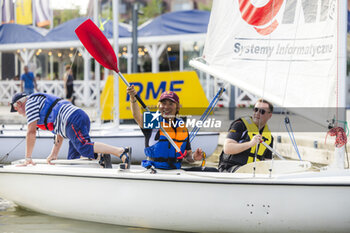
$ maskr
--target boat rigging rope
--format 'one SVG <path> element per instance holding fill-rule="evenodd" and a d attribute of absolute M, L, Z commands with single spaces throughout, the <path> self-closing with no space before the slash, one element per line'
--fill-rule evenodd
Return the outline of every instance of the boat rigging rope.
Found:
<path fill-rule="evenodd" d="M 2 163 L 6 161 L 6 160 L 12 152 L 13 151 L 22 143 L 23 143 L 24 140 L 25 142 L 26 137 L 25 137 L 17 143 L 11 150 L 10 148 L 10 151 L 1 157 L 0 158 L 0 163 Z M 37 136 L 35 137 L 40 137 L 40 132 L 38 127 L 36 130 Z M 55 141 L 55 136 L 54 139 Z"/>
<path fill-rule="evenodd" d="M 302 160 L 298 149 L 297 144 L 295 140 L 294 135 L 291 124 L 290 123 L 289 117 L 287 116 L 288 112 L 286 108 L 285 107 L 285 111 L 281 111 L 281 116 L 284 112 L 285 117 L 285 126 L 287 130 L 289 136 L 293 146 L 300 160 Z M 288 62 L 288 67 L 286 76 L 286 80 L 284 89 L 283 94 L 282 103 L 281 107 L 285 105 L 286 98 L 288 85 L 290 78 L 291 67 L 292 65 L 293 54 L 291 54 L 289 64 Z M 297 33 L 299 28 L 299 23 L 298 23 L 297 23 L 295 29 L 293 41 L 293 47 L 295 46 L 296 42 Z M 300 16 L 301 18 L 301 12 L 300 10 L 297 16 L 296 21 L 296 22 L 299 22 Z M 291 125 L 290 126 L 290 132 L 287 126 L 287 124 Z M 286 121 L 288 121 L 288 123 L 287 123 Z"/>
<path fill-rule="evenodd" d="M 8 157 L 9 157 L 10 153 L 16 149 L 26 138 L 25 136 L 21 141 L 20 139 L 20 142 L 15 145 L 9 152 L 2 156 L 2 158 L 0 158 L 0 163 L 1 163 L 5 162 Z"/>
<path fill-rule="evenodd" d="M 225 90 L 225 88 L 220 88 L 216 95 L 214 97 L 205 111 L 200 118 L 199 121 L 204 122 L 205 122 L 208 117 L 213 111 L 222 94 Z M 200 128 L 201 127 L 197 127 L 197 124 L 192 130 L 189 135 L 190 144 L 192 142 L 198 132 Z"/>
<path fill-rule="evenodd" d="M 286 116 L 285 119 L 285 123 L 286 131 L 287 131 L 293 146 L 298 156 L 300 161 L 302 161 L 298 148 L 296 141 L 294 137 L 294 135 L 291 123 L 290 124 L 290 120 L 288 116 Z"/>
<path fill-rule="evenodd" d="M 336 136 L 335 145 L 338 148 L 345 146 L 345 151 L 347 158 L 347 164 L 348 164 L 347 168 L 349 168 L 349 159 L 347 151 L 346 142 L 347 144 L 347 135 L 342 127 L 334 127 L 328 131 L 325 140 L 325 144 L 328 135 L 332 136 Z"/>
<path fill-rule="evenodd" d="M 262 97 L 260 98 L 265 99 L 265 89 L 268 72 L 268 66 L 269 60 L 268 56 L 266 56 L 265 63 L 265 69 L 262 90 Z M 259 144 L 257 144 L 256 147 L 254 159 L 253 174 L 254 178 L 255 176 L 256 165 L 257 159 L 257 155 Z M 277 0 L 273 0 L 272 5 L 273 6 L 271 9 L 271 16 L 269 17 L 273 18 L 275 9 L 275 1 Z M 271 41 L 271 33 L 269 34 L 268 43 L 268 47 L 270 47 Z M 258 127 L 259 131 L 260 129 L 260 123 L 261 123 L 259 118 Z M 273 158 L 273 155 L 272 156 Z"/>
<path fill-rule="evenodd" d="M 325 144 L 328 135 L 332 136 L 336 136 L 335 145 L 338 149 L 339 148 L 343 146 L 347 143 L 347 137 L 345 132 L 343 128 L 341 127 L 336 127 L 331 129 L 327 132 L 327 134 L 325 140 Z"/>

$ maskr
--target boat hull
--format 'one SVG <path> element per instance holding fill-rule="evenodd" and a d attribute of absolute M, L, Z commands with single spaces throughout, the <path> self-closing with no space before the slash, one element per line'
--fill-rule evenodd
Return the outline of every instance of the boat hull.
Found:
<path fill-rule="evenodd" d="M 125 171 L 114 169 L 84 168 L 67 168 L 61 166 L 38 165 L 34 167 L 22 167 L 6 166 L 0 169 L 0 196 L 21 206 L 38 212 L 61 217 L 121 225 L 183 231 L 208 232 L 348 232 L 350 228 L 350 182 L 348 170 L 345 174 L 333 173 L 309 173 L 305 177 L 288 175 L 269 178 L 268 175 L 262 175 L 254 178 L 247 174 L 235 174 L 207 173 L 176 171 L 159 171 L 156 175 L 140 168 L 135 170 Z"/>
<path fill-rule="evenodd" d="M 122 147 L 127 146 L 131 146 L 133 150 L 132 162 L 139 162 L 145 159 L 144 148 L 145 143 L 143 134 L 139 129 L 123 130 L 112 130 L 91 131 L 90 134 L 92 141 L 101 142 L 111 145 Z M 25 139 L 26 131 L 4 131 L 0 136 L 0 162 L 7 163 L 24 158 L 25 148 Z M 50 154 L 53 144 L 53 133 L 45 131 L 41 131 L 37 133 L 36 142 L 33 153 L 33 158 L 41 159 L 45 158 Z M 192 148 L 195 149 L 199 147 L 203 149 L 209 157 L 214 152 L 218 144 L 219 133 L 213 133 L 199 132 L 192 144 Z M 58 158 L 63 159 L 67 158 L 69 144 L 67 138 L 63 142 Z M 112 162 L 120 162 L 119 158 L 112 156 Z M 7 157 L 6 154 L 10 154 Z"/>

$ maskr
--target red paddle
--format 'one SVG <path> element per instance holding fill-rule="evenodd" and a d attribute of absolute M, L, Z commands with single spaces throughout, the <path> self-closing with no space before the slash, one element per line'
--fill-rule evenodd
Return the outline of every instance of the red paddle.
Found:
<path fill-rule="evenodd" d="M 111 45 L 108 40 L 97 26 L 89 18 L 76 28 L 75 32 L 80 40 L 84 46 L 93 57 L 104 67 L 108 69 L 113 70 L 120 76 L 125 84 L 129 87 L 130 85 L 120 72 L 118 68 L 117 58 L 113 49 Z M 138 95 L 135 96 L 144 109 L 148 110 L 147 107 Z"/>
<path fill-rule="evenodd" d="M 104 67 L 111 70 L 114 70 L 127 86 L 129 87 L 130 85 L 120 72 L 118 68 L 117 58 L 113 49 L 111 45 L 108 40 L 96 25 L 89 19 L 88 19 L 77 27 L 75 31 L 76 34 L 84 46 L 93 57 Z M 168 140 L 173 146 L 181 155 L 179 158 L 183 158 L 186 154 L 186 153 L 183 154 L 180 149 L 175 143 L 162 126 L 160 128 Z M 150 111 L 148 107 L 144 103 L 138 95 L 134 96 L 146 111 Z"/>
<path fill-rule="evenodd" d="M 104 35 L 96 25 L 89 19 L 81 24 L 78 28 L 76 28 L 75 32 L 84 46 L 93 57 L 103 66 L 108 69 L 113 70 L 119 73 L 118 65 L 116 56 L 113 49 L 111 45 Z"/>

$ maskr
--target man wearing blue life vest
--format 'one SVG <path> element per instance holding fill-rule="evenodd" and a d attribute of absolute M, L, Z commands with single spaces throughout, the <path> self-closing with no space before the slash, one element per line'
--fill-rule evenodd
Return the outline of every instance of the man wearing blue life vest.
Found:
<path fill-rule="evenodd" d="M 142 166 L 147 168 L 152 167 L 163 169 L 180 169 L 181 167 L 182 159 L 177 159 L 180 155 L 166 138 L 160 129 L 145 129 L 143 126 L 143 119 L 140 108 L 135 97 L 136 91 L 132 85 L 127 88 L 127 92 L 130 96 L 131 111 L 135 120 L 141 129 L 145 137 L 145 152 L 147 159 L 142 161 Z M 186 157 L 184 157 L 188 162 L 192 162 L 201 160 L 203 156 L 203 151 L 199 148 L 192 154 L 189 138 L 188 130 L 184 124 L 180 124 L 181 120 L 176 117 L 180 109 L 180 104 L 178 95 L 174 92 L 170 91 L 166 91 L 161 94 L 158 104 L 158 110 L 160 114 L 160 122 L 165 130 L 174 141 L 183 153 L 187 151 Z"/>
<path fill-rule="evenodd" d="M 273 138 L 266 122 L 272 117 L 273 105 L 267 101 L 260 98 L 255 105 L 254 112 L 252 117 L 243 117 L 236 120 L 231 124 L 227 138 L 225 139 L 223 151 L 220 156 L 219 165 L 219 172 L 235 172 L 239 167 L 248 163 L 254 162 L 255 156 L 257 161 L 268 159 L 272 159 L 272 152 L 266 148 L 263 144 L 260 143 L 262 140 L 270 146 L 273 147 Z"/>
<path fill-rule="evenodd" d="M 21 115 L 27 117 L 27 133 L 26 138 L 25 165 L 34 164 L 32 160 L 32 154 L 36 139 L 36 131 L 37 127 L 43 130 L 48 130 L 56 135 L 54 144 L 51 153 L 47 158 L 47 161 L 50 165 L 52 160 L 56 160 L 64 138 L 69 138 L 69 148 L 68 159 L 79 159 L 81 156 L 96 160 L 95 153 L 112 154 L 119 157 L 126 164 L 126 168 L 129 168 L 129 156 L 131 152 L 131 148 L 114 147 L 100 142 L 91 142 L 89 134 L 90 128 L 90 120 L 86 113 L 81 109 L 71 104 L 71 102 L 64 100 L 56 96 L 44 93 L 36 93 L 28 96 L 24 93 L 18 93 L 13 96 L 11 104 L 11 112 L 17 112 Z M 107 167 L 104 161 L 101 165 Z"/>

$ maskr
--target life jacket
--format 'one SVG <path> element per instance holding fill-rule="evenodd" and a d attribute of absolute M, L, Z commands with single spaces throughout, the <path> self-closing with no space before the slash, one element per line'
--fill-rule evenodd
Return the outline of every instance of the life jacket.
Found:
<path fill-rule="evenodd" d="M 167 139 L 162 131 L 159 128 L 157 134 L 152 134 L 153 139 L 150 140 L 156 140 L 156 143 L 148 147 L 146 147 L 144 151 L 148 159 L 142 161 L 142 166 L 147 168 L 153 165 L 155 168 L 168 169 L 180 169 L 181 165 L 182 159 L 177 159 L 177 157 L 181 156 L 175 149 Z M 188 130 L 184 124 L 179 123 L 184 121 L 176 119 L 175 123 L 175 127 L 164 121 L 161 121 L 161 124 L 170 137 L 180 149 L 183 154 L 186 148 L 189 134 L 188 135 Z M 159 138 L 158 140 L 155 138 L 158 133 Z"/>
<path fill-rule="evenodd" d="M 244 151 L 237 154 L 228 155 L 223 153 L 220 155 L 220 159 L 219 166 L 223 166 L 230 167 L 234 165 L 242 165 L 253 162 L 255 157 L 255 152 L 257 161 L 264 160 L 265 158 L 265 153 L 267 152 L 267 148 L 261 143 L 254 146 L 249 149 Z M 251 140 L 255 135 L 259 134 L 259 129 L 253 121 L 251 117 L 244 117 L 246 118 L 241 118 L 235 121 L 241 120 L 247 128 L 247 132 L 248 136 L 246 135 L 242 135 L 242 140 L 240 140 L 240 144 Z M 262 134 L 262 138 L 266 144 L 271 146 L 272 142 L 272 136 L 267 124 L 264 127 Z M 257 145 L 258 147 L 257 154 L 256 149 Z"/>
<path fill-rule="evenodd" d="M 29 97 L 42 96 L 46 97 L 44 104 L 42 108 L 39 113 L 39 119 L 37 122 L 37 127 L 43 130 L 48 130 L 54 132 L 54 126 L 56 119 L 56 118 L 61 107 L 65 104 L 69 104 L 71 102 L 62 99 L 53 95 L 48 94 L 44 93 L 40 93 L 36 94 L 33 94 Z"/>

